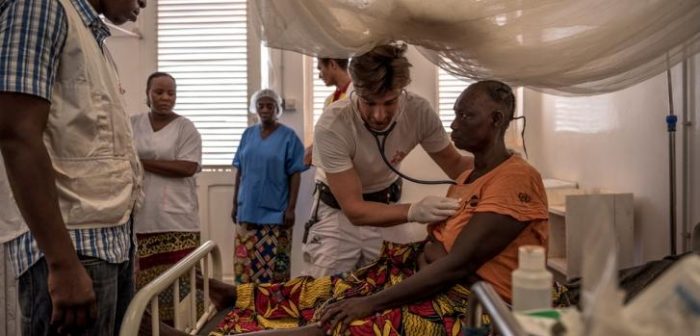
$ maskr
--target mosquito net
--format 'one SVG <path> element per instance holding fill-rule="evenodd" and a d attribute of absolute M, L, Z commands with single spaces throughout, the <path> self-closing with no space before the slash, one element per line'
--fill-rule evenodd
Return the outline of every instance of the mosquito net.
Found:
<path fill-rule="evenodd" d="M 257 16 L 261 37 L 271 47 L 300 52 L 308 55 L 330 57 L 349 57 L 363 53 L 380 44 L 400 40 L 418 46 L 421 53 L 432 62 L 457 76 L 474 79 L 495 78 L 516 85 L 521 85 L 561 94 L 593 94 L 613 91 L 633 85 L 660 73 L 698 51 L 700 47 L 700 0 L 427 0 L 254 0 L 251 9 Z"/>

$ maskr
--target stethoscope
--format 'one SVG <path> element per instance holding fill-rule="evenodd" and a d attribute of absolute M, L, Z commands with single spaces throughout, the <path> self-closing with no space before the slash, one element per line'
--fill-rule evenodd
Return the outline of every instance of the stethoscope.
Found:
<path fill-rule="evenodd" d="M 373 136 L 376 142 L 381 158 L 388 168 L 402 178 L 409 181 L 420 184 L 433 185 L 445 184 L 456 185 L 457 183 L 451 180 L 421 180 L 407 176 L 395 168 L 389 161 L 386 156 L 385 151 L 386 141 L 388 137 L 394 129 L 397 124 L 396 118 L 401 114 L 402 110 L 397 113 L 392 122 L 386 129 L 379 131 L 372 129 L 366 121 L 362 117 L 358 110 L 356 110 L 355 105 L 352 99 L 353 91 L 350 94 L 349 100 L 353 110 L 362 121 L 364 126 Z M 405 89 L 401 92 L 405 95 Z M 383 139 L 380 141 L 379 137 Z"/>

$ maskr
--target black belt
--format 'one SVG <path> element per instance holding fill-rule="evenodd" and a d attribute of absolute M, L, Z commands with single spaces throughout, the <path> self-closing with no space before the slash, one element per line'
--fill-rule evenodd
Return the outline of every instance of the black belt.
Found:
<path fill-rule="evenodd" d="M 366 201 L 382 203 L 388 204 L 398 202 L 401 196 L 402 186 L 402 179 L 398 179 L 388 187 L 382 190 L 375 192 L 363 194 L 363 200 Z M 329 186 L 322 182 L 316 181 L 319 194 L 319 199 L 325 204 L 335 209 L 341 209 L 340 205 L 332 193 Z"/>
<path fill-rule="evenodd" d="M 341 209 L 339 204 L 331 192 L 329 186 L 322 182 L 317 181 L 314 193 L 318 192 L 318 197 L 311 218 L 305 224 L 305 229 L 302 242 L 306 244 L 310 229 L 314 224 L 318 222 L 318 208 L 321 201 L 325 204 L 336 209 Z M 380 191 L 371 193 L 363 194 L 363 200 L 368 201 L 377 202 L 386 204 L 394 202 L 398 202 L 401 196 L 402 188 L 402 179 L 398 179 L 388 187 Z"/>

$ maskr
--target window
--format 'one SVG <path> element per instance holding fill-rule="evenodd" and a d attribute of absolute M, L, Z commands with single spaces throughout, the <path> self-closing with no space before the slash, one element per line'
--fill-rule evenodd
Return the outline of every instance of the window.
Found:
<path fill-rule="evenodd" d="M 315 125 L 320 116 L 323 111 L 325 101 L 327 97 L 335 91 L 335 86 L 326 86 L 324 82 L 319 78 L 318 61 L 317 57 L 313 57 L 313 66 L 312 70 L 313 80 L 312 94 L 313 108 L 313 125 Z"/>
<path fill-rule="evenodd" d="M 474 81 L 464 80 L 459 78 L 440 68 L 438 68 L 438 112 L 444 128 L 447 132 L 451 132 L 450 125 L 454 119 L 454 111 L 453 109 L 455 101 L 464 89 Z"/>
<path fill-rule="evenodd" d="M 247 0 L 220 0 L 203 2 L 178 0 L 159 0 L 158 5 L 158 48 L 157 55 L 159 71 L 168 72 L 176 78 L 178 99 L 176 109 L 178 113 L 187 117 L 195 124 L 202 136 L 203 146 L 203 165 L 230 165 L 239 144 L 242 133 L 248 125 L 248 66 L 247 43 Z"/>

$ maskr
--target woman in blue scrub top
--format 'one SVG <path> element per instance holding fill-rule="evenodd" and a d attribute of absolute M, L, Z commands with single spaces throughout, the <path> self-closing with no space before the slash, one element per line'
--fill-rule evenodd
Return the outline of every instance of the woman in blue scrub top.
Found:
<path fill-rule="evenodd" d="M 303 162 L 304 149 L 300 140 L 293 130 L 277 121 L 282 111 L 282 99 L 274 90 L 264 89 L 252 94 L 250 111 L 258 115 L 260 122 L 246 129 L 243 133 L 239 147 L 232 164 L 236 169 L 236 180 L 231 217 L 236 226 L 234 261 L 235 283 L 261 283 L 285 281 L 289 279 L 292 231 L 295 220 L 295 209 L 300 182 L 300 173 L 307 168 Z"/>

